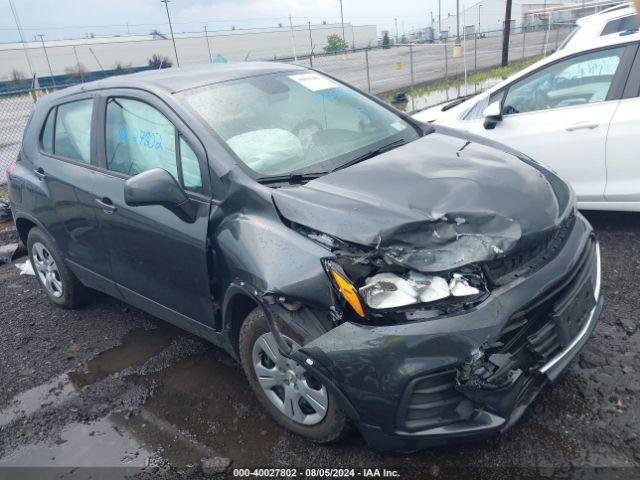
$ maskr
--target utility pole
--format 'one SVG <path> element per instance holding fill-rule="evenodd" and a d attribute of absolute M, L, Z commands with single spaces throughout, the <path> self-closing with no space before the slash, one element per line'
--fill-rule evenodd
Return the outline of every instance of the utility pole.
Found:
<path fill-rule="evenodd" d="M 55 87 L 55 80 L 54 78 L 52 68 L 49 59 L 45 44 L 43 39 L 44 35 L 42 34 L 37 34 L 36 37 L 39 37 L 44 51 L 45 56 L 48 66 L 52 82 L 53 87 Z"/>
<path fill-rule="evenodd" d="M 160 2 L 165 4 L 166 12 L 169 24 L 172 41 L 174 50 L 174 52 L 176 59 L 176 64 L 178 67 L 180 66 L 179 61 L 174 35 L 173 31 L 172 26 L 170 15 L 168 8 L 168 4 L 171 0 L 160 0 Z"/>
<path fill-rule="evenodd" d="M 481 8 L 482 4 L 480 3 L 478 3 L 478 36 L 481 32 Z"/>
<path fill-rule="evenodd" d="M 344 25 L 343 6 L 343 0 L 339 0 L 340 4 L 341 23 L 342 31 L 342 36 L 343 42 L 347 43 L 346 42 Z"/>
<path fill-rule="evenodd" d="M 207 26 L 205 24 L 204 28 L 207 46 L 208 49 L 209 61 L 211 64 L 213 61 L 212 54 L 211 52 L 208 34 Z"/>
<path fill-rule="evenodd" d="M 504 24 L 503 35 L 502 61 L 501 64 L 503 67 L 508 65 L 509 49 L 510 32 L 511 22 L 512 0 L 506 0 L 506 7 Z"/>
<path fill-rule="evenodd" d="M 76 47 L 74 44 L 73 49 L 77 65 L 78 73 L 80 77 L 81 81 L 81 83 L 84 83 L 83 73 L 82 71 L 82 67 L 79 60 L 79 56 L 78 56 Z"/>
<path fill-rule="evenodd" d="M 292 19 L 291 15 L 289 15 L 290 28 L 292 44 L 294 58 L 294 62 L 298 62 L 297 56 L 295 42 L 295 37 L 293 28 Z"/>
<path fill-rule="evenodd" d="M 399 39 L 398 32 L 398 22 L 397 18 L 394 18 L 395 26 L 395 44 L 397 44 Z"/>
<path fill-rule="evenodd" d="M 26 47 L 24 40 L 22 28 L 19 19 L 13 0 L 9 0 L 10 7 L 17 27 L 20 39 L 25 56 L 31 76 L 33 81 L 34 72 L 32 66 Z"/>
<path fill-rule="evenodd" d="M 456 0 L 456 45 L 460 45 L 460 17 L 459 0 Z"/>
<path fill-rule="evenodd" d="M 92 55 L 97 63 L 101 71 L 104 72 L 104 69 L 101 63 L 95 53 L 91 47 L 89 47 L 89 50 Z"/>
<path fill-rule="evenodd" d="M 442 29 L 441 26 L 442 13 L 441 6 L 441 0 L 438 0 L 438 28 L 439 36 L 441 36 Z"/>
<path fill-rule="evenodd" d="M 312 35 L 311 23 L 312 22 L 308 21 L 308 28 L 310 47 L 310 53 L 309 57 L 310 63 L 310 67 L 313 67 L 313 61 L 314 49 Z"/>

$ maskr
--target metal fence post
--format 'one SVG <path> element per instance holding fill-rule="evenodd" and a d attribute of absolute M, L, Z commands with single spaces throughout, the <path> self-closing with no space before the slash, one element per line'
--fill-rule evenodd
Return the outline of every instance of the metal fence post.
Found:
<path fill-rule="evenodd" d="M 411 90 L 413 90 L 414 86 L 414 68 L 413 49 L 413 45 L 409 45 L 410 63 L 410 80 Z"/>
<path fill-rule="evenodd" d="M 414 68 L 413 49 L 413 45 L 411 44 L 409 45 L 410 63 L 410 80 L 411 102 L 411 106 L 412 112 L 415 111 L 414 104 L 414 98 L 413 94 L 414 86 Z"/>
<path fill-rule="evenodd" d="M 474 72 L 477 72 L 477 50 L 478 36 L 480 35 L 479 31 L 477 35 L 475 35 L 474 44 Z"/>
<path fill-rule="evenodd" d="M 523 31 L 523 43 L 522 56 L 523 61 L 525 58 L 526 52 L 525 54 L 526 44 L 526 27 L 524 26 L 522 27 Z"/>
<path fill-rule="evenodd" d="M 367 84 L 367 89 L 368 93 L 371 93 L 370 68 L 369 70 L 369 48 L 366 48 L 365 51 L 366 72 Z"/>
<path fill-rule="evenodd" d="M 558 27 L 556 27 L 556 33 L 555 50 L 553 51 L 557 51 L 559 44 L 559 32 L 560 28 Z"/>
<path fill-rule="evenodd" d="M 448 63 L 447 44 L 446 38 L 445 36 L 444 43 L 444 50 L 445 70 L 445 83 L 448 83 Z"/>

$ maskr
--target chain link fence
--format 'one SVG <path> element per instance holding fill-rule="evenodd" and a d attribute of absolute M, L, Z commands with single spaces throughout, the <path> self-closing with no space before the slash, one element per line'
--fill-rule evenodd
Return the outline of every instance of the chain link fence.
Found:
<path fill-rule="evenodd" d="M 456 56 L 455 40 L 450 38 L 447 42 L 400 45 L 385 48 L 368 49 L 302 57 L 284 60 L 289 62 L 312 67 L 334 76 L 374 95 L 381 95 L 400 90 L 410 91 L 412 88 L 463 77 L 466 71 L 467 75 L 500 66 L 502 58 L 502 30 L 461 38 L 461 56 Z M 509 63 L 518 62 L 526 59 L 550 54 L 558 48 L 571 31 L 571 27 L 564 25 L 558 25 L 550 29 L 516 29 L 511 31 L 509 47 Z"/>
<path fill-rule="evenodd" d="M 462 51 L 456 48 L 454 39 L 441 43 L 427 43 L 356 49 L 333 54 L 309 55 L 277 60 L 312 67 L 336 77 L 361 89 L 386 99 L 395 92 L 402 91 L 409 93 L 410 103 L 405 109 L 412 112 L 430 106 L 429 102 L 443 101 L 466 93 L 474 93 L 482 89 L 482 85 L 459 86 L 461 79 L 476 72 L 485 71 L 500 65 L 502 53 L 502 30 L 471 35 L 461 39 Z M 68 76 L 65 84 L 39 81 L 42 88 L 12 89 L 7 84 L 0 92 L 0 185 L 6 183 L 6 169 L 17 157 L 20 147 L 24 128 L 37 98 L 54 90 L 92 79 L 129 72 L 117 69 L 109 71 L 86 72 L 82 75 Z M 565 25 L 555 25 L 545 29 L 521 29 L 512 30 L 509 49 L 509 61 L 513 62 L 548 54 L 555 50 L 569 33 L 571 28 Z M 446 90 L 444 97 L 433 97 L 427 100 L 411 95 L 414 88 L 454 80 L 457 87 Z M 134 70 L 144 70 L 139 67 Z"/>

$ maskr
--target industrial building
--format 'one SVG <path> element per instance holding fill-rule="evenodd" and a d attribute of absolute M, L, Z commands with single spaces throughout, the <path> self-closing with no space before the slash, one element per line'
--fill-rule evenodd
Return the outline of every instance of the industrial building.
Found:
<path fill-rule="evenodd" d="M 171 36 L 156 32 L 148 35 L 98 37 L 73 40 L 33 41 L 24 43 L 10 43 L 0 44 L 0 82 L 17 78 L 48 77 L 52 75 L 76 75 L 83 72 L 147 66 L 149 58 L 156 54 L 168 57 L 176 65 L 175 56 Z M 378 45 L 378 34 L 376 25 L 356 25 L 346 24 L 287 25 L 271 28 L 241 29 L 175 34 L 175 40 L 180 66 L 215 61 L 272 60 L 305 55 L 322 53 L 329 35 L 336 34 L 344 38 L 350 47 L 361 48 Z"/>
<path fill-rule="evenodd" d="M 619 0 L 604 0 L 572 2 L 564 2 L 542 1 L 538 0 L 534 2 L 524 2 L 512 1 L 511 27 L 517 29 L 524 26 L 533 28 L 547 26 L 550 21 L 557 24 L 571 24 L 577 18 L 595 13 L 601 10 L 623 2 Z M 460 2 L 460 20 L 459 25 L 460 35 L 466 34 L 471 35 L 476 33 L 489 34 L 501 31 L 504 25 L 506 1 L 502 0 L 480 0 L 470 5 Z M 456 36 L 458 29 L 457 15 L 448 13 L 434 26 L 439 27 L 442 36 Z"/>

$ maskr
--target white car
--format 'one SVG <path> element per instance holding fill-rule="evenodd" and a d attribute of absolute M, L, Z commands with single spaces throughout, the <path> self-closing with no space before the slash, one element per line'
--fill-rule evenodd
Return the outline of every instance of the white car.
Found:
<path fill-rule="evenodd" d="M 576 46 L 582 48 L 588 46 L 590 42 L 598 37 L 636 31 L 638 30 L 638 20 L 635 7 L 632 3 L 624 3 L 607 9 L 595 14 L 581 18 L 576 21 L 576 27 L 564 41 L 559 49 Z"/>
<path fill-rule="evenodd" d="M 570 46 L 529 67 L 488 90 L 465 101 L 432 108 L 413 115 L 418 120 L 461 129 L 496 140 L 520 151 L 548 166 L 570 183 L 576 192 L 579 208 L 586 209 L 640 211 L 640 33 L 600 37 L 585 50 Z"/>

